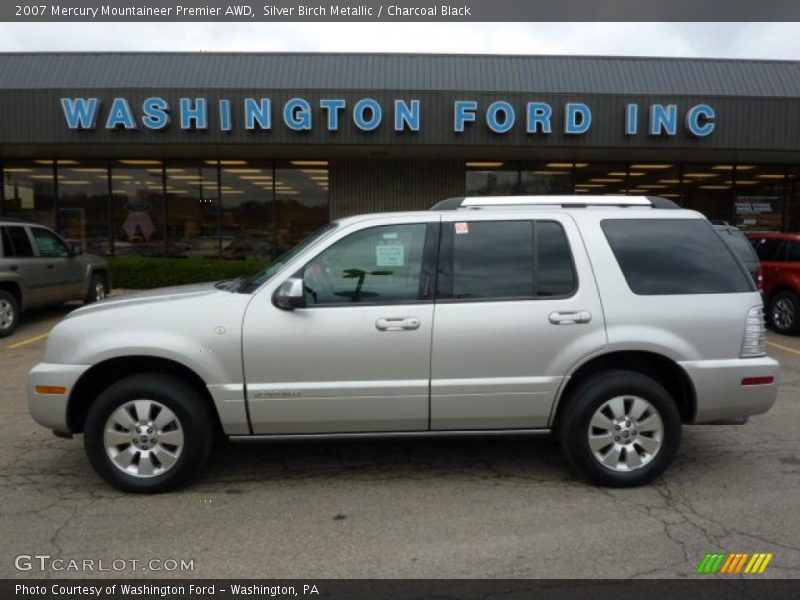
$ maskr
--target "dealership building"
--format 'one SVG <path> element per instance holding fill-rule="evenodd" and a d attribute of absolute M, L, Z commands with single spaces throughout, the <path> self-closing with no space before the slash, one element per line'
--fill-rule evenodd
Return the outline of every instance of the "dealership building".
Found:
<path fill-rule="evenodd" d="M 87 251 L 116 256 L 140 255 L 266 259 L 283 251 L 329 220 L 356 213 L 424 209 L 445 197 L 469 195 L 562 194 L 655 194 L 749 230 L 800 230 L 800 62 L 651 58 L 387 54 L 31 53 L 0 56 L 0 216 L 47 224 Z"/>

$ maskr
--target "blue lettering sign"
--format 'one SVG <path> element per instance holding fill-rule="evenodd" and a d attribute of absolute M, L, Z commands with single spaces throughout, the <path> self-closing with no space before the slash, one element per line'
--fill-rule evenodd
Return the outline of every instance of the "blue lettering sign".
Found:
<path fill-rule="evenodd" d="M 465 123 L 470 122 L 474 122 L 476 119 L 475 113 L 478 105 L 476 101 L 464 101 L 460 100 L 455 102 L 454 107 L 454 132 L 464 132 L 465 128 Z"/>
<path fill-rule="evenodd" d="M 353 112 L 353 119 L 356 127 L 364 131 L 371 131 L 375 129 L 379 126 L 382 119 L 382 112 L 380 104 L 373 99 L 366 98 L 358 101 L 354 107 Z M 365 116 L 369 114 L 369 119 Z"/>
<path fill-rule="evenodd" d="M 267 98 L 261 98 L 257 101 L 253 98 L 244 98 L 245 128 L 248 130 L 256 130 L 256 122 L 259 129 L 266 130 L 271 129 L 271 101 Z"/>
<path fill-rule="evenodd" d="M 129 104 L 125 98 L 115 98 L 112 104 L 106 123 L 106 129 L 114 129 L 121 124 L 126 129 L 132 130 L 137 128 L 135 120 Z"/>
<path fill-rule="evenodd" d="M 625 130 L 625 135 L 636 135 L 638 131 L 638 104 L 632 103 L 627 105 L 626 109 Z"/>
<path fill-rule="evenodd" d="M 505 101 L 497 101 L 490 104 L 486 112 L 487 124 L 490 130 L 496 133 L 505 133 L 511 130 L 515 122 L 515 112 L 513 106 L 509 103 Z"/>
<path fill-rule="evenodd" d="M 230 100 L 224 99 L 219 101 L 220 121 L 220 131 L 231 131 L 232 127 L 231 103 Z"/>
<path fill-rule="evenodd" d="M 185 130 L 194 129 L 207 129 L 208 122 L 207 117 L 207 102 L 205 98 L 196 98 L 193 105 L 191 98 L 180 98 L 180 127 Z"/>
<path fill-rule="evenodd" d="M 288 101 L 284 107 L 283 118 L 286 125 L 291 129 L 296 131 L 305 130 L 311 130 L 312 126 L 312 121 L 311 108 L 309 104 L 306 100 L 299 98 L 295 98 Z"/>
<path fill-rule="evenodd" d="M 540 132 L 544 134 L 550 134 L 552 130 L 551 127 L 552 107 L 547 103 L 539 102 L 530 102 L 527 106 L 527 124 L 526 129 L 527 133 L 536 133 Z"/>
<path fill-rule="evenodd" d="M 685 123 L 686 127 L 691 134 L 697 137 L 704 137 L 709 135 L 715 130 L 715 111 L 709 105 L 699 104 L 690 108 L 685 117 Z"/>
<path fill-rule="evenodd" d="M 143 116 L 142 117 L 142 122 L 146 128 L 154 130 L 160 130 L 166 128 L 170 122 L 170 117 L 168 112 L 169 108 L 167 101 L 159 97 L 152 97 L 144 100 L 142 107 Z"/>
<path fill-rule="evenodd" d="M 403 100 L 395 100 L 394 104 L 395 108 L 394 129 L 397 133 L 407 129 L 416 132 L 420 130 L 420 101 L 416 99 L 410 101 L 410 106 Z"/>
<path fill-rule="evenodd" d="M 98 98 L 91 98 L 87 99 L 81 98 L 61 98 L 61 103 L 67 124 L 69 129 L 94 129 L 96 125 L 99 102 Z"/>
<path fill-rule="evenodd" d="M 327 111 L 327 129 L 330 131 L 338 131 L 339 125 L 339 111 L 344 109 L 346 105 L 345 99 L 322 99 L 320 102 L 320 107 L 325 111 Z"/>
<path fill-rule="evenodd" d="M 579 135 L 588 131 L 591 125 L 592 117 L 591 111 L 587 105 L 582 103 L 567 103 L 565 107 L 565 133 L 571 135 Z"/>
<path fill-rule="evenodd" d="M 673 104 L 668 105 L 654 104 L 650 106 L 650 119 L 649 134 L 652 136 L 658 136 L 664 134 L 670 136 L 674 136 L 677 131 L 677 124 L 678 116 L 677 105 Z"/>

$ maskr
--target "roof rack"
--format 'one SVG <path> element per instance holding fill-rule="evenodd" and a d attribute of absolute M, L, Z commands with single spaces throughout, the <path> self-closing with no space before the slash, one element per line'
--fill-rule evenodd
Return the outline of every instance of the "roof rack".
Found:
<path fill-rule="evenodd" d="M 587 196 L 567 195 L 551 196 L 541 195 L 539 196 L 504 196 L 482 197 L 456 197 L 443 200 L 434 205 L 431 210 L 479 209 L 485 207 L 518 207 L 541 206 L 554 206 L 580 208 L 591 206 L 616 207 L 632 207 L 637 206 L 664 209 L 680 209 L 678 205 L 669 199 L 653 196 Z"/>

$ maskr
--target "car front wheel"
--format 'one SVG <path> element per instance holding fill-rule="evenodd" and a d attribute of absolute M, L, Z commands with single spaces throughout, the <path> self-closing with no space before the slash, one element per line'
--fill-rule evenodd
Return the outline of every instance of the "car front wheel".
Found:
<path fill-rule="evenodd" d="M 789 335 L 794 335 L 800 333 L 800 297 L 792 291 L 783 291 L 778 293 L 771 299 L 769 309 L 769 320 L 775 330 L 779 333 Z"/>
<path fill-rule="evenodd" d="M 101 394 L 89 410 L 84 429 L 84 445 L 90 462 L 100 476 L 112 485 L 124 491 L 149 493 L 167 491 L 182 485 L 197 475 L 209 458 L 214 436 L 213 420 L 204 398 L 191 386 L 177 378 L 159 373 L 148 373 L 129 376 L 112 385 Z"/>
<path fill-rule="evenodd" d="M 584 382 L 564 401 L 568 402 L 558 427 L 564 452 L 577 471 L 596 484 L 613 487 L 630 487 L 647 484 L 664 471 L 673 459 L 679 446 L 681 434 L 681 418 L 673 398 L 657 381 L 639 373 L 621 370 L 601 372 Z"/>

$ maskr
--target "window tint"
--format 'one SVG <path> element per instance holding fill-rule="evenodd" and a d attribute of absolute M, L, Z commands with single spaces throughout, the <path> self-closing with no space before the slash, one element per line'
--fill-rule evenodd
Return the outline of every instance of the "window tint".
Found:
<path fill-rule="evenodd" d="M 69 251 L 67 246 L 63 241 L 50 231 L 35 227 L 31 228 L 36 246 L 39 251 L 40 256 L 45 257 L 65 257 L 69 256 Z"/>
<path fill-rule="evenodd" d="M 15 226 L 11 226 L 3 228 L 2 237 L 4 252 L 6 257 L 32 257 L 34 253 L 27 234 L 23 227 Z"/>
<path fill-rule="evenodd" d="M 781 261 L 783 257 L 783 251 L 779 255 L 779 251 L 783 245 L 783 240 L 778 238 L 754 238 L 752 242 L 758 256 L 761 261 Z"/>
<path fill-rule="evenodd" d="M 560 223 L 551 222 L 510 221 L 474 221 L 443 224 L 440 277 L 438 297 L 465 300 L 502 299 L 528 299 L 569 295 L 574 290 L 576 282 L 569 246 Z"/>
<path fill-rule="evenodd" d="M 721 236 L 731 247 L 743 262 L 748 263 L 756 262 L 758 260 L 755 251 L 744 233 L 738 230 L 729 228 L 716 228 Z"/>
<path fill-rule="evenodd" d="M 787 243 L 787 261 L 800 262 L 800 242 L 792 241 Z"/>
<path fill-rule="evenodd" d="M 426 234 L 426 224 L 410 224 L 375 227 L 357 232 L 337 242 L 306 265 L 303 272 L 307 304 L 311 306 L 359 303 L 398 303 L 418 300 L 420 296 L 420 283 Z"/>
<path fill-rule="evenodd" d="M 747 273 L 743 271 L 729 248 L 716 234 L 706 220 L 650 219 L 602 220 L 602 228 L 629 286 L 634 293 L 644 295 L 729 293 L 753 291 L 754 287 Z"/>

